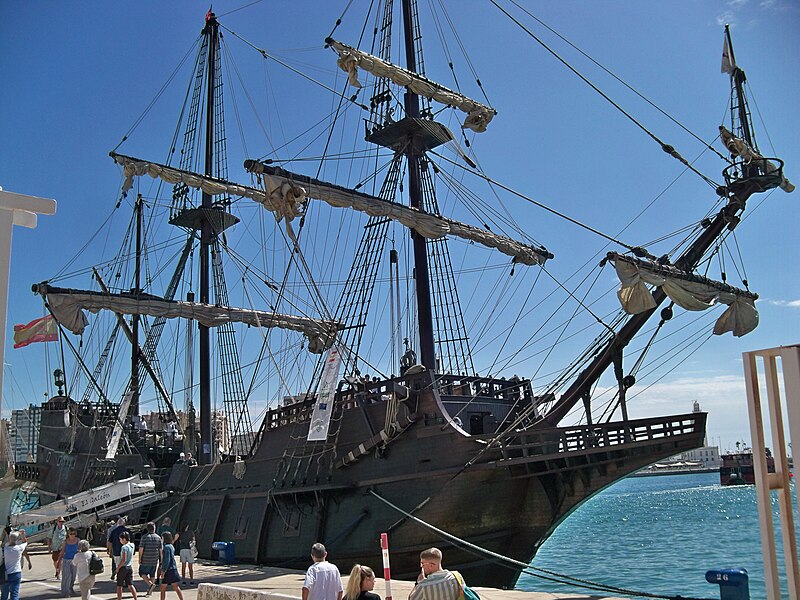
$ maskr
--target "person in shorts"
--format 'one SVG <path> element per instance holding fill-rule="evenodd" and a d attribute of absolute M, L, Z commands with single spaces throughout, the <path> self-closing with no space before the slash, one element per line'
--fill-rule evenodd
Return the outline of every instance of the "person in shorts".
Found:
<path fill-rule="evenodd" d="M 121 600 L 123 588 L 127 587 L 135 600 L 137 600 L 137 593 L 133 583 L 133 574 L 132 561 L 135 550 L 134 544 L 130 540 L 128 531 L 124 531 L 118 536 L 121 544 L 119 557 L 117 561 L 116 575 L 117 593 L 117 599 Z"/>
<path fill-rule="evenodd" d="M 161 578 L 160 591 L 160 596 L 161 600 L 165 600 L 167 586 L 171 586 L 173 590 L 177 593 L 179 600 L 183 600 L 183 595 L 179 586 L 180 578 L 175 559 L 175 549 L 173 545 L 173 535 L 169 532 L 165 532 L 162 536 L 164 544 L 159 574 Z"/>
<path fill-rule="evenodd" d="M 188 564 L 189 578 L 189 585 L 195 585 L 193 572 L 195 545 L 196 544 L 194 531 L 186 524 L 180 535 L 181 544 L 180 548 L 181 576 L 183 585 L 186 585 L 186 572 Z"/>
<path fill-rule="evenodd" d="M 121 515 L 117 517 L 115 525 L 109 532 L 107 540 L 107 548 L 108 554 L 112 559 L 112 568 L 111 579 L 114 580 L 119 564 L 119 558 L 122 544 L 121 540 L 121 536 L 124 532 L 130 541 L 131 533 L 126 525 L 127 518 Z"/>
<path fill-rule="evenodd" d="M 61 551 L 67 536 L 67 530 L 65 526 L 63 517 L 58 517 L 54 526 L 48 539 L 48 551 L 50 552 L 55 572 L 55 579 L 59 579 L 62 566 Z"/>
<path fill-rule="evenodd" d="M 161 537 L 155 533 L 156 527 L 154 522 L 148 522 L 145 527 L 146 533 L 142 536 L 139 546 L 139 574 L 148 586 L 146 595 L 150 596 L 156 584 L 155 582 L 157 569 L 162 557 L 163 543 Z"/>

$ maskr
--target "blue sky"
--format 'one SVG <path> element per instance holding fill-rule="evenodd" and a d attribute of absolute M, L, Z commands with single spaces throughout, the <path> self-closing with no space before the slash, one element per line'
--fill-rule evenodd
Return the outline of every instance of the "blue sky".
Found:
<path fill-rule="evenodd" d="M 100 226 L 116 200 L 122 177 L 107 155 L 122 139 L 190 48 L 199 31 L 206 7 L 194 2 L 5 2 L 0 5 L 0 138 L 0 184 L 6 190 L 58 200 L 57 215 L 41 218 L 37 230 L 15 229 L 7 328 L 42 316 L 39 300 L 30 293 L 30 284 L 58 273 Z M 710 209 L 714 194 L 663 153 L 642 133 L 486 2 L 471 0 L 450 7 L 451 15 L 498 116 L 475 144 L 483 169 L 495 179 L 613 234 L 643 205 L 656 199 L 656 208 L 644 218 L 650 224 L 685 213 L 687 223 Z M 726 109 L 728 83 L 720 73 L 723 24 L 731 23 L 737 60 L 745 70 L 754 96 L 758 139 L 763 153 L 785 159 L 788 178 L 800 183 L 800 115 L 795 107 L 800 93 L 800 5 L 787 1 L 681 2 L 661 3 L 614 0 L 533 4 L 531 11 L 702 138 L 711 142 Z M 710 412 L 709 435 L 725 447 L 750 436 L 746 429 L 741 352 L 797 343 L 800 330 L 800 267 L 794 258 L 798 253 L 798 195 L 777 191 L 753 202 L 736 237 L 751 288 L 760 295 L 761 326 L 746 338 L 717 338 L 638 398 L 633 416 L 690 410 L 694 399 Z M 332 52 L 320 48 L 346 3 L 299 1 L 289 3 L 218 2 L 213 6 L 225 26 L 328 84 L 341 81 Z M 300 79 L 288 79 L 262 106 L 261 123 L 244 120 L 244 130 L 267 129 L 250 154 L 264 154 L 302 129 L 300 122 L 333 105 L 329 95 L 321 105 L 311 102 L 321 89 Z M 557 50 L 656 134 L 691 160 L 702 154 L 702 145 L 563 45 Z M 156 159 L 163 157 L 187 78 L 181 74 L 168 88 L 119 151 Z M 40 348 L 12 351 L 9 333 L 6 342 L 5 410 L 40 400 L 45 390 Z M 559 256 L 569 253 L 571 229 L 526 213 L 524 228 Z M 357 14 L 367 3 L 356 1 L 335 36 L 355 44 L 361 23 Z M 257 55 L 248 57 L 238 66 L 255 70 L 254 86 L 265 88 L 279 68 L 267 73 Z M 435 49 L 426 55 L 429 76 L 451 85 Z M 706 174 L 719 181 L 720 162 L 704 155 L 697 165 Z M 432 22 L 423 21 L 424 35 L 437 46 Z M 101 234 L 92 241 L 93 247 L 115 246 Z M 659 200 L 658 193 L 667 188 L 681 200 Z M 456 48 L 450 47 L 464 75 L 469 75 Z M 554 39 L 528 19 L 527 23 L 550 42 Z"/>

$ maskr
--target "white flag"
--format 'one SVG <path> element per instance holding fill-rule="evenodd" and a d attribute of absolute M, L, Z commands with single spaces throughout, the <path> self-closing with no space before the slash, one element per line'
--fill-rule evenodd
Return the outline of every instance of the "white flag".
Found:
<path fill-rule="evenodd" d="M 721 68 L 721 73 L 726 73 L 733 74 L 734 70 L 736 66 L 733 59 L 732 51 L 729 44 L 729 39 L 727 35 L 725 35 L 723 48 Z"/>

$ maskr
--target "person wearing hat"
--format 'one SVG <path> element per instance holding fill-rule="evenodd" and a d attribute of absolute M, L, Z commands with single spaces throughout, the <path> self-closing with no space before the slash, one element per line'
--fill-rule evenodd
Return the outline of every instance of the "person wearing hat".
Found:
<path fill-rule="evenodd" d="M 8 535 L 8 539 L 7 543 L 3 548 L 3 555 L 6 577 L 5 582 L 2 586 L 2 599 L 18 600 L 19 596 L 19 589 L 22 577 L 22 560 L 23 556 L 27 558 L 28 564 L 28 569 L 32 568 L 30 557 L 27 551 L 27 541 L 24 529 L 19 531 L 11 531 Z"/>
<path fill-rule="evenodd" d="M 51 554 L 52 559 L 55 571 L 55 579 L 59 579 L 62 566 L 62 548 L 65 542 L 67 535 L 67 530 L 64 524 L 64 518 L 59 516 L 48 539 L 48 550 Z"/>
<path fill-rule="evenodd" d="M 185 464 L 186 462 L 186 456 L 184 452 L 182 452 L 179 454 L 179 458 L 176 462 L 176 464 Z"/>

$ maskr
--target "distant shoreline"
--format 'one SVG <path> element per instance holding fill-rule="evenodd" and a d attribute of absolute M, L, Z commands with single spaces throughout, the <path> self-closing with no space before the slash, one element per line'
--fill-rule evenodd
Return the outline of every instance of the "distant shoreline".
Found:
<path fill-rule="evenodd" d="M 646 477 L 668 475 L 684 475 L 702 473 L 719 473 L 719 467 L 700 467 L 698 468 L 675 468 L 673 469 L 667 468 L 649 471 L 640 470 L 631 474 L 630 477 Z"/>

